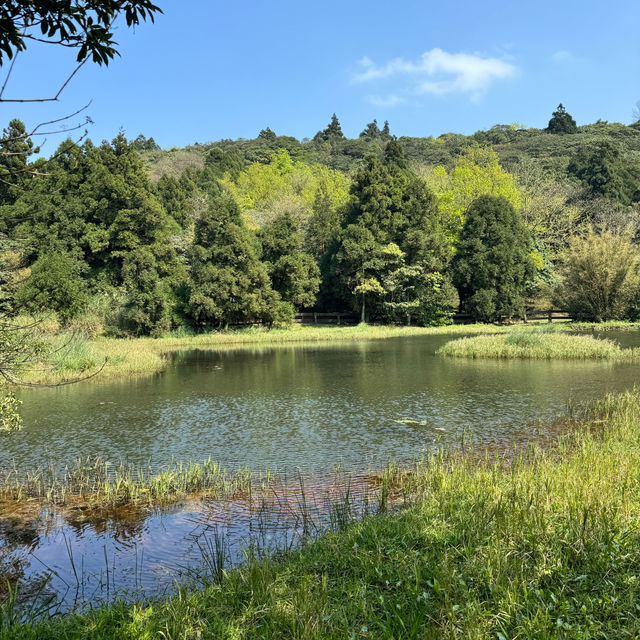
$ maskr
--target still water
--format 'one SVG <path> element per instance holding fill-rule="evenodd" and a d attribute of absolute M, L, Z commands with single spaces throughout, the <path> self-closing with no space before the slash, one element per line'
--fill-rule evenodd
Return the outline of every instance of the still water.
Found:
<path fill-rule="evenodd" d="M 210 572 L 211 540 L 224 539 L 226 561 L 239 561 L 248 543 L 267 549 L 285 548 L 331 526 L 331 514 L 349 492 L 351 517 L 359 517 L 366 509 L 370 491 L 366 471 L 394 461 L 402 463 L 418 458 L 438 445 L 458 446 L 463 438 L 468 445 L 504 446 L 535 436 L 555 419 L 609 392 L 630 389 L 640 381 L 640 366 L 630 363 L 506 361 L 447 359 L 434 355 L 449 336 L 404 338 L 336 345 L 304 345 L 174 354 L 167 369 L 156 376 L 123 382 L 93 383 L 21 392 L 25 430 L 1 441 L 0 466 L 13 465 L 25 471 L 47 462 L 61 468 L 81 456 L 99 455 L 109 460 L 162 467 L 170 460 L 202 460 L 211 457 L 227 468 L 249 467 L 257 471 L 279 470 L 287 479 L 257 505 L 243 501 L 188 500 L 169 509 L 126 513 L 101 519 L 74 512 L 47 511 L 26 519 L 16 512 L 0 514 L 0 577 L 21 585 L 22 594 L 51 594 L 60 610 L 122 597 L 155 596 L 172 589 L 176 581 Z M 640 346 L 640 332 L 611 334 L 606 335 L 626 346 Z M 300 509 L 311 512 L 312 532 L 301 529 Z M 298 477 L 307 483 L 303 505 Z"/>
<path fill-rule="evenodd" d="M 22 391 L 24 431 L 1 441 L 0 467 L 17 461 L 22 469 L 50 462 L 58 466 L 92 454 L 106 459 L 161 467 L 171 459 L 200 461 L 210 456 L 228 468 L 247 467 L 256 470 L 282 470 L 325 471 L 340 463 L 348 468 L 380 467 L 392 460 L 400 462 L 418 457 L 438 443 L 455 444 L 463 437 L 478 444 L 509 442 L 513 435 L 535 423 L 544 423 L 608 392 L 632 388 L 640 379 L 640 367 L 632 363 L 509 361 L 448 359 L 434 355 L 437 348 L 450 338 L 446 336 L 402 338 L 326 346 L 285 346 L 217 352 L 191 352 L 174 355 L 167 371 L 152 377 L 109 383 L 91 382 L 59 388 Z M 640 344 L 640 331 L 626 334 L 607 334 L 628 344 Z"/>

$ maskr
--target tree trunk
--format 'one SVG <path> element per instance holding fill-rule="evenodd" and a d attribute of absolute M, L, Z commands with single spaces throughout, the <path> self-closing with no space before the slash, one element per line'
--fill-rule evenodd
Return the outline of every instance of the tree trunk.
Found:
<path fill-rule="evenodd" d="M 363 292 L 362 297 L 361 316 L 361 323 L 365 323 L 365 295 Z"/>

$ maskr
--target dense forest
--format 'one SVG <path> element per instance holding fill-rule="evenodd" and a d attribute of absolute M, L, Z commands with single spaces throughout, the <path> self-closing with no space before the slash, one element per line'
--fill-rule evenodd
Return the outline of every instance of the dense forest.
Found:
<path fill-rule="evenodd" d="M 563 306 L 580 319 L 636 318 L 640 311 L 640 263 L 635 245 L 640 233 L 640 121 L 629 126 L 601 121 L 579 127 L 561 104 L 544 130 L 501 124 L 469 136 L 448 133 L 435 138 L 395 137 L 388 123 L 369 122 L 357 139 L 346 139 L 335 113 L 325 129 L 302 141 L 264 129 L 253 139 L 226 140 L 164 151 L 142 134 L 130 142 L 122 133 L 109 143 L 63 141 L 50 158 L 39 158 L 22 122 L 13 119 L 0 139 L 0 208 L 2 304 L 14 314 L 54 313 L 61 323 L 86 332 L 113 335 L 157 335 L 181 326 L 201 330 L 253 323 L 269 325 L 289 321 L 298 310 L 353 311 L 368 321 L 417 324 L 444 324 L 460 309 L 481 322 L 521 317 L 527 307 Z"/>

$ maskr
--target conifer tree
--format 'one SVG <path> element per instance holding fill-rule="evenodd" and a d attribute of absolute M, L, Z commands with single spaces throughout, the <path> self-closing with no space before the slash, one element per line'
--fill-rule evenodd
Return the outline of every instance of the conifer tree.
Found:
<path fill-rule="evenodd" d="M 380 137 L 381 133 L 375 118 L 371 123 L 368 123 L 364 130 L 359 134 L 359 137 L 371 140 Z"/>
<path fill-rule="evenodd" d="M 572 117 L 566 110 L 564 106 L 560 103 L 556 111 L 554 111 L 548 124 L 547 131 L 554 134 L 572 134 L 577 133 L 577 126 L 575 121 Z"/>
<path fill-rule="evenodd" d="M 252 322 L 264 322 L 270 324 L 286 312 L 279 295 L 272 288 L 266 266 L 260 260 L 260 246 L 255 234 L 244 225 L 237 203 L 227 196 L 212 197 L 209 208 L 196 223 L 194 243 L 191 253 L 192 274 L 188 304 L 188 313 L 198 326 L 215 326 L 222 327 L 232 324 Z"/>
<path fill-rule="evenodd" d="M 313 257 L 302 250 L 302 235 L 299 231 L 295 218 L 289 213 L 285 213 L 273 222 L 260 230 L 259 236 L 262 246 L 262 257 L 267 267 L 274 290 L 278 292 L 284 301 L 291 303 L 297 308 L 302 307 L 311 307 L 315 302 L 320 283 L 320 271 Z"/>
<path fill-rule="evenodd" d="M 492 321 L 521 315 L 524 310 L 524 295 L 528 284 L 535 274 L 531 254 L 531 240 L 520 215 L 506 198 L 485 195 L 474 200 L 467 210 L 456 253 L 453 261 L 454 283 L 458 289 L 463 309 L 477 321 Z"/>

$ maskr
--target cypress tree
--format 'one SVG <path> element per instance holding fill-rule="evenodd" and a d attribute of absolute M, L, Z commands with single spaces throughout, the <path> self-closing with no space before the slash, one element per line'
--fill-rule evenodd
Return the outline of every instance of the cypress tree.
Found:
<path fill-rule="evenodd" d="M 534 275 L 534 266 L 530 255 L 531 239 L 520 215 L 506 198 L 485 195 L 474 200 L 466 211 L 465 220 L 452 266 L 454 275 L 454 283 L 458 289 L 462 307 L 477 321 L 492 321 L 521 315 L 524 310 L 524 296 L 527 285 Z"/>
<path fill-rule="evenodd" d="M 561 102 L 558 106 L 557 110 L 552 113 L 552 117 L 548 123 L 547 132 L 555 134 L 572 134 L 577 133 L 577 126 L 575 121 L 572 117 L 566 110 Z"/>

